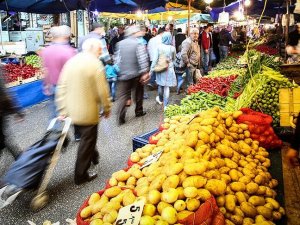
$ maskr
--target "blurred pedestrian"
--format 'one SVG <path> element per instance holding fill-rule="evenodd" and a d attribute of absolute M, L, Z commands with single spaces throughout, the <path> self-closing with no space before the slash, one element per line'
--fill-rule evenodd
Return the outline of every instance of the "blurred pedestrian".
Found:
<path fill-rule="evenodd" d="M 221 61 L 225 60 L 228 56 L 229 49 L 230 43 L 230 42 L 234 43 L 238 43 L 232 38 L 230 31 L 233 29 L 231 28 L 233 27 L 229 26 L 227 28 L 225 27 L 222 29 L 219 35 L 219 37 L 220 43 L 219 41 L 220 49 L 220 59 Z"/>
<path fill-rule="evenodd" d="M 15 159 L 17 158 L 20 152 L 19 148 L 18 147 L 11 144 L 11 140 L 9 143 L 7 140 L 7 135 L 6 130 L 7 126 L 5 117 L 9 115 L 10 114 L 14 114 L 16 115 L 16 119 L 20 120 L 25 116 L 22 112 L 20 107 L 16 104 L 11 96 L 8 92 L 5 86 L 5 83 L 3 79 L 2 68 L 0 71 L 0 124 L 0 154 L 5 148 L 9 150 L 12 155 Z"/>
<path fill-rule="evenodd" d="M 207 75 L 209 70 L 209 63 L 211 58 L 212 58 L 211 56 L 213 52 L 213 48 L 212 37 L 211 33 L 213 28 L 213 25 L 209 23 L 207 25 L 202 33 L 201 40 L 202 57 L 203 63 L 204 74 Z"/>
<path fill-rule="evenodd" d="M 105 39 L 105 34 L 106 36 L 104 24 L 100 23 L 93 23 L 92 26 L 92 31 L 88 34 L 84 36 L 79 38 L 78 51 L 81 52 L 82 50 L 82 46 L 85 40 L 89 39 L 90 38 L 95 38 L 100 40 L 102 44 L 102 52 L 100 58 L 101 59 L 103 63 L 105 63 L 110 60 L 110 56 L 107 47 L 107 43 Z"/>
<path fill-rule="evenodd" d="M 192 28 L 190 32 L 190 37 L 183 41 L 181 53 L 182 59 L 186 66 L 186 74 L 187 84 L 188 86 L 194 84 L 194 76 L 196 71 L 200 66 L 200 47 L 198 43 L 199 34 L 199 30 L 196 28 Z"/>
<path fill-rule="evenodd" d="M 179 52 L 179 47 L 181 47 L 183 41 L 187 38 L 185 34 L 182 33 L 182 29 L 180 28 L 177 29 L 177 34 L 175 36 L 175 42 L 176 52 Z"/>
<path fill-rule="evenodd" d="M 55 95 L 55 91 L 58 80 L 62 69 L 65 63 L 76 54 L 75 49 L 70 46 L 69 42 L 71 31 L 70 27 L 64 25 L 62 26 L 51 27 L 50 33 L 53 39 L 50 45 L 42 50 L 41 51 L 40 55 L 42 59 L 44 71 L 44 93 L 49 96 L 50 119 L 57 117 L 55 102 L 54 103 Z"/>
<path fill-rule="evenodd" d="M 116 47 L 117 43 L 124 39 L 124 26 L 123 28 L 122 26 L 118 28 L 118 33 L 111 41 L 109 45 L 109 53 L 112 55 L 114 55 L 116 50 Z"/>
<path fill-rule="evenodd" d="M 164 30 L 163 28 L 159 28 L 157 36 L 151 38 L 147 46 L 148 51 L 150 59 L 150 65 L 151 65 L 153 60 L 154 60 L 155 55 L 158 48 L 161 45 L 162 41 L 162 37 Z M 148 84 L 151 88 L 154 88 L 156 85 L 156 76 L 155 72 L 152 72 L 151 74 L 151 78 Z"/>
<path fill-rule="evenodd" d="M 105 68 L 106 74 L 106 78 L 108 82 L 110 88 L 110 92 L 112 99 L 113 103 L 115 101 L 116 97 L 116 88 L 117 78 L 119 71 L 119 69 L 117 65 L 112 62 L 114 61 L 110 60 L 109 60 L 106 65 Z"/>
<path fill-rule="evenodd" d="M 116 61 L 117 59 L 117 64 L 120 70 L 119 76 L 118 78 L 119 82 L 118 84 L 119 94 L 118 119 L 118 124 L 121 125 L 125 123 L 126 109 L 126 105 L 127 101 L 131 98 L 131 91 L 134 90 L 135 92 L 135 98 L 136 104 L 135 113 L 136 117 L 140 117 L 146 114 L 143 109 L 144 84 L 150 79 L 149 72 L 149 60 L 146 48 L 147 47 L 140 42 L 140 37 L 144 35 L 144 33 L 139 26 L 134 25 L 129 27 L 125 30 L 125 34 L 126 38 L 122 41 L 118 43 Z"/>
<path fill-rule="evenodd" d="M 172 87 L 176 86 L 176 77 L 174 69 L 174 63 L 176 56 L 176 50 L 174 46 L 172 46 L 172 36 L 170 32 L 165 32 L 162 36 L 162 43 L 158 48 L 155 55 L 151 65 L 151 73 L 152 71 L 156 72 L 156 80 L 158 87 L 158 96 L 156 100 L 159 104 L 163 103 L 164 109 L 167 107 L 169 100 L 170 91 L 170 87 Z M 168 63 L 166 69 L 165 69 L 161 71 L 155 71 L 156 67 L 160 62 L 161 57 L 164 57 L 166 59 Z"/>
<path fill-rule="evenodd" d="M 79 144 L 75 169 L 75 184 L 78 185 L 92 180 L 96 178 L 97 174 L 87 172 L 92 162 L 94 164 L 99 164 L 99 154 L 96 148 L 99 118 L 99 109 L 102 108 L 105 118 L 109 118 L 111 111 L 111 105 L 109 91 L 105 75 L 103 64 L 98 60 L 102 50 L 102 44 L 99 39 L 91 38 L 85 41 L 82 46 L 82 52 L 78 54 L 67 62 L 63 68 L 57 88 L 57 93 L 56 100 L 59 114 L 63 117 L 67 116 L 71 118 L 73 123 L 77 128 L 81 136 L 80 144 Z"/>
<path fill-rule="evenodd" d="M 174 63 L 174 67 L 177 80 L 177 95 L 179 95 L 185 80 L 186 74 L 186 66 L 183 61 L 182 59 L 181 52 L 181 46 L 179 46 L 178 51 L 176 55 L 176 58 Z"/>
<path fill-rule="evenodd" d="M 219 29 L 217 26 L 213 31 L 212 33 L 213 51 L 214 54 L 216 59 L 214 63 L 212 63 L 212 66 L 214 66 L 220 62 L 220 58 L 219 43 L 220 39 L 219 41 Z"/>

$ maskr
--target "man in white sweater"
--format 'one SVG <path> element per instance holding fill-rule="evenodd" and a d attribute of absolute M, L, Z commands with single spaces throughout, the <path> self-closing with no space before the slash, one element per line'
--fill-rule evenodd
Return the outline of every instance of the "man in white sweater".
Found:
<path fill-rule="evenodd" d="M 83 52 L 78 54 L 69 60 L 64 66 L 58 83 L 56 96 L 57 108 L 60 116 L 67 116 L 71 118 L 81 136 L 75 169 L 75 184 L 78 185 L 92 180 L 96 178 L 97 174 L 89 174 L 88 170 L 92 162 L 96 165 L 99 161 L 99 154 L 96 148 L 97 137 L 99 118 L 99 108 L 102 107 L 104 113 L 104 117 L 107 118 L 110 116 L 111 108 L 110 94 L 107 82 L 105 76 L 105 71 L 103 65 L 98 59 L 101 54 L 102 45 L 100 39 L 90 38 L 85 41 L 82 46 Z"/>

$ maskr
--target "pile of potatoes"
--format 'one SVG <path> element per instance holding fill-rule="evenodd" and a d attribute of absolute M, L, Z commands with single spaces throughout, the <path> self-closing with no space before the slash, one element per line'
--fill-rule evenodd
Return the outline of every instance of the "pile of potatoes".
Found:
<path fill-rule="evenodd" d="M 89 212 L 81 217 L 87 219 L 92 225 L 99 224 L 109 225 L 115 223 L 116 214 L 120 207 L 133 202 L 138 198 L 144 199 L 146 203 L 141 220 L 139 225 L 160 225 L 177 224 L 183 219 L 198 209 L 200 205 L 213 195 L 216 199 L 221 211 L 224 215 L 226 224 L 246 225 L 251 224 L 263 225 L 274 224 L 274 220 L 278 220 L 285 214 L 284 210 L 275 199 L 277 193 L 273 190 L 279 183 L 273 179 L 268 171 L 271 163 L 268 157 L 269 153 L 256 142 L 250 138 L 250 133 L 246 124 L 237 124 L 236 120 L 243 112 L 226 113 L 217 108 L 199 113 L 197 117 L 185 116 L 178 116 L 166 120 L 164 126 L 167 130 L 161 131 L 157 145 L 147 145 L 131 153 L 130 160 L 135 163 L 130 169 L 115 172 L 109 180 L 110 189 L 117 190 L 121 193 L 108 196 L 104 194 L 108 204 L 113 208 L 114 215 L 108 219 L 107 210 L 108 205 L 104 206 L 97 202 L 103 200 L 98 198 L 89 205 L 90 209 L 83 209 Z M 158 161 L 142 169 L 140 165 L 144 162 L 148 156 L 163 150 L 162 154 Z M 124 192 L 128 192 L 132 190 L 131 201 L 127 201 Z M 97 203 L 103 207 L 94 207 Z M 122 191 L 121 187 L 130 189 Z M 96 219 L 99 223 L 93 223 Z"/>

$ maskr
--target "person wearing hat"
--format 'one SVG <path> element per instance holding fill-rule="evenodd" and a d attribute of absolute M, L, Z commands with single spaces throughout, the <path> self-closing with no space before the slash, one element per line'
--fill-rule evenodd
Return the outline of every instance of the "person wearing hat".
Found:
<path fill-rule="evenodd" d="M 135 26 L 126 27 L 125 34 L 125 39 L 118 43 L 117 47 L 116 62 L 120 70 L 118 79 L 119 81 L 119 87 L 118 85 L 119 92 L 118 121 L 119 125 L 125 124 L 126 108 L 126 104 L 128 100 L 131 96 L 131 92 L 134 88 L 135 94 L 136 107 L 135 111 L 136 117 L 140 117 L 146 114 L 143 110 L 143 106 L 144 84 L 150 79 L 149 72 L 149 60 L 146 48 L 138 39 L 143 33 L 139 26 Z"/>
<path fill-rule="evenodd" d="M 52 41 L 50 45 L 42 50 L 40 54 L 43 63 L 44 75 L 45 73 L 44 82 L 44 94 L 49 96 L 49 105 L 51 116 L 50 114 L 50 119 L 56 118 L 56 107 L 54 102 L 56 86 L 59 78 L 60 73 L 65 63 L 76 54 L 75 49 L 70 46 L 69 41 L 71 34 L 71 30 L 69 26 L 64 25 L 62 26 L 55 26 L 50 29 L 50 34 L 52 37 Z"/>
<path fill-rule="evenodd" d="M 92 31 L 88 34 L 79 38 L 78 51 L 79 52 L 83 51 L 82 50 L 82 46 L 85 40 L 89 39 L 90 38 L 95 38 L 101 40 L 102 46 L 102 53 L 100 57 L 101 60 L 105 63 L 109 61 L 110 60 L 110 56 L 107 48 L 107 44 L 105 38 L 105 29 L 104 24 L 100 23 L 93 23 L 92 26 Z"/>

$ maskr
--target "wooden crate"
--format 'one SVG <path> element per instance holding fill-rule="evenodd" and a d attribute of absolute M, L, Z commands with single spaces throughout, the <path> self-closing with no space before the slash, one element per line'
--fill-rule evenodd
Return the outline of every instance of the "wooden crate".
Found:
<path fill-rule="evenodd" d="M 300 88 L 294 88 L 290 89 L 286 88 L 281 88 L 279 94 L 279 98 L 280 118 L 280 126 L 294 126 L 293 121 L 294 117 L 297 117 L 300 111 Z"/>

